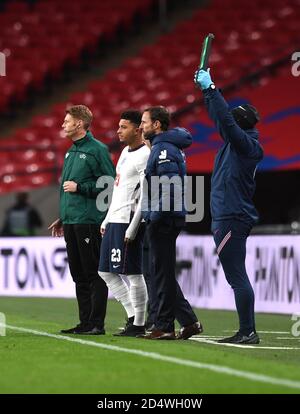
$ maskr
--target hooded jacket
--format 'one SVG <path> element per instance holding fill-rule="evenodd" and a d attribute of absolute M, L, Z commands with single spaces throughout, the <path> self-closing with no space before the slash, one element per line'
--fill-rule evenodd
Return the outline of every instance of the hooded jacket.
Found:
<path fill-rule="evenodd" d="M 204 91 L 205 103 L 208 109 L 208 113 L 215 124 L 224 143 L 216 155 L 211 182 L 211 196 L 210 200 L 212 220 L 238 219 L 252 225 L 258 220 L 258 215 L 252 199 L 255 191 L 255 175 L 258 163 L 263 159 L 263 150 L 258 141 L 258 132 L 255 128 L 247 130 L 241 129 L 235 121 L 227 103 L 224 99 L 219 90 L 209 88 Z"/>
<path fill-rule="evenodd" d="M 185 156 L 182 150 L 190 146 L 192 142 L 192 136 L 185 128 L 174 128 L 167 131 L 165 131 L 151 137 L 150 140 L 152 147 L 145 171 L 145 182 L 143 186 L 142 213 L 144 219 L 148 222 L 156 222 L 160 221 L 168 223 L 174 218 L 183 221 L 186 215 L 184 200 L 185 193 L 184 188 L 184 178 L 186 174 L 186 163 Z"/>
<path fill-rule="evenodd" d="M 96 183 L 99 177 L 104 176 L 108 176 L 115 177 L 115 169 L 112 163 L 107 147 L 102 143 L 94 138 L 89 130 L 84 137 L 74 142 L 66 154 L 61 178 L 60 199 L 60 218 L 64 224 L 101 224 L 107 212 L 98 211 L 96 204 L 96 198 L 103 188 L 97 188 Z M 62 184 L 66 181 L 73 181 L 77 183 L 77 192 L 64 192 Z"/>

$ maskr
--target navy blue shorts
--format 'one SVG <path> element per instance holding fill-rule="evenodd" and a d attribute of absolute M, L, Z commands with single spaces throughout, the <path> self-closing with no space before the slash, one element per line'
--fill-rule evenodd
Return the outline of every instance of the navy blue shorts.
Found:
<path fill-rule="evenodd" d="M 142 258 L 144 231 L 145 231 L 144 224 L 141 224 L 134 240 L 129 243 L 124 243 L 125 233 L 129 225 L 130 224 L 122 223 L 109 223 L 106 228 L 106 230 L 102 240 L 100 254 L 99 271 L 104 272 L 108 272 L 128 275 L 133 274 L 142 274 L 143 272 L 142 268 L 143 256 Z"/>

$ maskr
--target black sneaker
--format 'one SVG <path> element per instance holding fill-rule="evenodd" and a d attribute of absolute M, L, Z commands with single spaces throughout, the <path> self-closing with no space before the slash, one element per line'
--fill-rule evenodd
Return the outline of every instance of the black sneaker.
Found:
<path fill-rule="evenodd" d="M 128 329 L 128 327 L 132 326 L 134 321 L 134 317 L 135 316 L 131 317 L 126 320 L 126 324 L 125 324 L 124 328 L 120 328 L 120 332 L 119 333 L 124 331 Z"/>
<path fill-rule="evenodd" d="M 79 334 L 84 335 L 105 335 L 105 331 L 104 328 L 102 328 L 94 327 L 94 328 L 79 332 Z"/>
<path fill-rule="evenodd" d="M 91 326 L 82 324 L 78 324 L 76 327 L 68 329 L 64 329 L 60 331 L 60 333 L 67 334 L 79 334 L 86 331 L 91 330 Z"/>
<path fill-rule="evenodd" d="M 252 332 L 248 335 L 244 335 L 239 332 L 236 333 L 236 334 L 231 337 L 224 338 L 220 340 L 216 341 L 219 343 L 223 343 L 240 344 L 259 344 L 260 340 L 258 335 L 254 332 Z"/>
<path fill-rule="evenodd" d="M 151 332 L 156 329 L 155 324 L 150 325 L 146 326 L 146 330 L 147 334 L 149 332 Z"/>
<path fill-rule="evenodd" d="M 122 331 L 121 331 L 117 333 L 113 334 L 113 336 L 130 337 L 134 337 L 145 334 L 145 327 L 143 326 L 137 326 L 132 324 Z"/>

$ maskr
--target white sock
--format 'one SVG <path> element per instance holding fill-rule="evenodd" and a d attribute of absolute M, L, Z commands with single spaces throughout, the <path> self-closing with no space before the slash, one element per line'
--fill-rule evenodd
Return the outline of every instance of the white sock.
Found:
<path fill-rule="evenodd" d="M 133 317 L 135 314 L 131 301 L 130 293 L 129 289 L 127 285 L 121 277 L 117 274 L 112 273 L 108 272 L 98 272 L 99 276 L 104 280 L 108 288 L 114 296 L 123 306 L 127 314 L 128 318 Z"/>
<path fill-rule="evenodd" d="M 148 298 L 147 289 L 144 278 L 142 274 L 136 275 L 127 275 L 129 283 L 129 288 L 131 301 L 134 311 L 134 326 L 145 326 L 145 319 L 147 302 Z"/>

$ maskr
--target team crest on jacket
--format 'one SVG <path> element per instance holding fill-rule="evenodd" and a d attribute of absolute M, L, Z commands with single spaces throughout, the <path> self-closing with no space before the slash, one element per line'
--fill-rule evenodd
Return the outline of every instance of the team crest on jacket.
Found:
<path fill-rule="evenodd" d="M 162 150 L 159 156 L 159 159 L 166 159 L 167 157 L 167 150 Z"/>
<path fill-rule="evenodd" d="M 80 154 L 79 158 L 84 159 L 86 158 L 86 155 L 84 154 Z"/>

